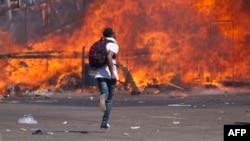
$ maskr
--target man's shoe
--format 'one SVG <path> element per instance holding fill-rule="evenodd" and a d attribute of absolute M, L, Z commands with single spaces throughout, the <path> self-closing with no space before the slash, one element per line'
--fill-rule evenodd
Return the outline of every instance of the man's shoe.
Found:
<path fill-rule="evenodd" d="M 110 129 L 110 125 L 108 123 L 106 124 L 102 124 L 100 128 L 103 129 L 107 130 Z"/>
<path fill-rule="evenodd" d="M 99 106 L 102 112 L 103 110 L 103 113 L 106 109 L 105 99 L 103 95 L 101 95 L 99 99 Z"/>

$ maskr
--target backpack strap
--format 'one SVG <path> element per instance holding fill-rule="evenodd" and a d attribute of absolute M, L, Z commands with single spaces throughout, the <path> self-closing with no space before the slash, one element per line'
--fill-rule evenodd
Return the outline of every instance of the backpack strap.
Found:
<path fill-rule="evenodd" d="M 115 43 L 116 44 L 114 41 L 106 39 L 107 38 L 102 37 L 100 40 L 100 41 L 105 40 L 106 40 L 106 44 L 109 43 Z M 113 55 L 112 59 L 116 59 L 116 54 L 114 54 L 114 57 Z"/>

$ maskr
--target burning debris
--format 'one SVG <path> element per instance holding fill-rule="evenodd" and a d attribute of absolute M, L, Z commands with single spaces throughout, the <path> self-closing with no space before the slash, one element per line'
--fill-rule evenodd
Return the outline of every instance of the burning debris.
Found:
<path fill-rule="evenodd" d="M 18 83 L 20 84 L 11 85 L 7 87 L 6 93 L 4 97 L 7 98 L 12 97 L 16 97 L 33 96 L 51 96 L 53 91 L 50 89 L 44 89 L 40 91 L 38 90 L 35 89 L 37 88 L 28 85 L 24 83 Z"/>
<path fill-rule="evenodd" d="M 21 94 L 20 93 L 19 91 L 20 91 L 18 86 L 14 85 L 7 87 L 7 91 L 6 89 L 7 93 L 5 97 L 13 97 Z"/>
<path fill-rule="evenodd" d="M 77 74 L 71 74 L 67 75 L 63 76 L 64 77 L 60 79 L 59 82 L 59 88 L 65 90 L 74 90 L 82 88 L 82 78 Z"/>
<path fill-rule="evenodd" d="M 30 61 L 40 59 L 40 60 L 47 59 L 47 61 L 51 60 L 52 59 L 78 59 L 79 57 L 80 56 L 76 53 L 72 53 L 71 55 L 66 55 L 61 52 L 63 51 L 39 51 L 35 52 L 30 52 L 10 53 L 4 53 L 0 54 L 0 59 L 5 60 L 7 59 L 12 60 L 14 59 L 17 63 L 14 65 L 10 63 L 8 63 L 5 65 L 12 67 L 10 75 L 13 73 L 24 70 L 27 71 L 31 68 L 34 67 L 32 63 L 28 62 Z M 76 73 L 71 73 L 67 75 L 62 75 L 61 78 L 57 74 L 47 82 L 51 84 L 50 85 L 49 87 L 54 86 L 55 88 L 53 89 L 67 90 L 72 89 L 76 89 L 81 88 L 81 85 L 82 81 L 80 76 Z M 34 92 L 41 88 L 41 86 L 37 85 L 33 85 L 28 82 L 23 81 L 23 82 L 18 83 L 10 85 L 8 85 L 6 89 L 6 93 L 5 97 L 20 97 L 24 95 L 35 93 L 35 95 L 39 95 Z M 51 92 L 51 89 L 49 89 L 43 88 L 45 93 L 49 92 L 45 90 L 50 90 Z M 48 62 L 44 67 L 49 67 L 49 66 Z M 38 94 L 41 95 L 46 95 L 44 94 Z M 36 71 L 37 73 L 37 70 L 33 70 Z M 35 80 L 39 81 L 38 79 Z"/>
<path fill-rule="evenodd" d="M 125 67 L 121 65 L 119 65 L 119 67 L 122 71 L 125 78 L 125 82 L 123 82 L 119 81 L 122 83 L 126 90 L 130 91 L 132 95 L 136 95 L 140 94 L 140 92 L 135 82 L 134 81 L 134 80 L 131 74 L 127 68 L 128 67 Z"/>
<path fill-rule="evenodd" d="M 117 32 L 117 39 L 121 46 L 119 60 L 122 65 L 119 70 L 124 74 L 121 77 L 121 85 L 133 95 L 137 95 L 142 93 L 149 94 L 156 94 L 170 90 L 185 91 L 189 90 L 193 85 L 201 85 L 207 88 L 218 88 L 217 84 L 230 87 L 235 86 L 248 86 L 250 81 L 249 48 L 249 26 L 248 22 L 250 5 L 245 0 L 241 0 L 236 3 L 228 0 L 224 1 L 210 1 L 210 2 L 191 0 L 191 1 L 157 0 L 153 3 L 142 0 L 134 1 L 123 1 L 121 7 L 121 1 L 87 1 L 82 2 L 78 1 L 73 2 L 57 0 L 55 1 L 50 0 L 46 1 L 41 0 L 19 5 L 19 10 L 12 12 L 11 6 L 6 8 L 5 2 L 0 5 L 5 8 L 0 10 L 0 22 L 2 26 L 0 29 L 0 47 L 2 50 L 0 66 L 2 74 L 0 81 L 0 88 L 6 90 L 8 94 L 13 95 L 23 90 L 19 88 L 21 83 L 33 86 L 30 90 L 39 89 L 41 85 L 46 88 L 55 86 L 64 90 L 73 88 L 73 89 L 82 87 L 82 79 L 89 77 L 84 72 L 84 66 L 87 60 L 82 50 L 83 46 L 89 47 L 92 42 L 100 38 L 100 31 L 108 25 L 113 27 Z M 111 7 L 116 7 L 112 13 L 108 10 Z M 25 33 L 25 37 L 19 37 L 19 33 Z M 33 40 L 34 38 L 39 37 L 39 40 Z M 25 45 L 19 43 L 20 39 Z M 127 17 L 131 20 L 124 21 Z M 23 21 L 23 25 L 17 22 Z M 39 35 L 45 36 L 41 39 Z M 72 15 L 77 15 L 74 19 Z M 110 25 L 110 20 L 114 21 Z M 15 40 L 13 35 L 17 36 Z M 82 57 L 80 55 L 82 51 Z"/>

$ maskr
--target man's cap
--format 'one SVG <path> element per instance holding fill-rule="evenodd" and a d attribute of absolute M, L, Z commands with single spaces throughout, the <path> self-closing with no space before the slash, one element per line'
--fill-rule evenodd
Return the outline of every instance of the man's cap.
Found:
<path fill-rule="evenodd" d="M 109 28 L 105 28 L 103 32 L 103 36 L 106 37 L 112 37 L 113 34 L 114 36 L 114 32 L 112 28 L 108 27 Z"/>

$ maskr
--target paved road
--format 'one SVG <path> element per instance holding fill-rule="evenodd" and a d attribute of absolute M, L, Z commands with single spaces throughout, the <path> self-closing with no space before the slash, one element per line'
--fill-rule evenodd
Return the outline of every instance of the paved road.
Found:
<path fill-rule="evenodd" d="M 112 128 L 107 132 L 100 130 L 99 126 L 102 114 L 98 107 L 98 94 L 56 94 L 49 98 L 41 96 L 39 97 L 33 96 L 18 98 L 5 98 L 0 101 L 0 111 L 1 115 L 0 122 L 0 141 L 75 141 L 166 141 L 181 141 L 185 140 L 196 141 L 223 141 L 223 125 L 228 124 L 246 124 L 250 123 L 250 93 L 239 94 L 235 93 L 219 94 L 193 95 L 179 94 L 173 95 L 167 94 L 130 96 L 126 94 L 119 94 L 115 96 L 114 102 L 114 106 L 110 123 Z M 17 122 L 25 114 L 32 114 L 33 117 L 37 124 L 22 124 Z M 34 133 L 39 133 L 38 131 L 43 134 L 31 134 Z"/>

